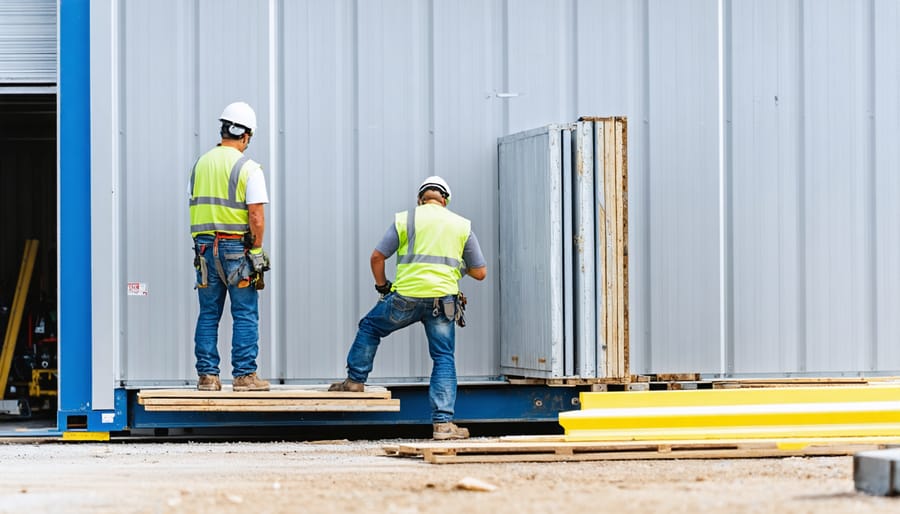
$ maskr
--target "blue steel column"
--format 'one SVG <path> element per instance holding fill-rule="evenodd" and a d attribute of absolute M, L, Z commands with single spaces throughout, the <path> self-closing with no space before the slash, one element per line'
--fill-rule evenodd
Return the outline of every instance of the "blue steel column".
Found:
<path fill-rule="evenodd" d="M 58 80 L 58 139 L 59 207 L 58 211 L 59 249 L 59 400 L 58 429 L 66 430 L 69 416 L 76 415 L 85 416 L 90 410 L 91 382 L 90 225 L 90 129 L 89 62 L 89 0 L 60 0 L 58 5 L 59 47 Z"/>

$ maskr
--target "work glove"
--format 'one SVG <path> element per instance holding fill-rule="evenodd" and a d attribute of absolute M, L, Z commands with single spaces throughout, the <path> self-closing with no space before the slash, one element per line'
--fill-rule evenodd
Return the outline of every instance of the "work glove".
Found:
<path fill-rule="evenodd" d="M 250 262 L 254 272 L 261 273 L 270 270 L 270 263 L 269 258 L 265 251 L 260 247 L 250 249 L 248 253 Z"/>
<path fill-rule="evenodd" d="M 385 284 L 381 285 L 375 285 L 376 291 L 383 296 L 390 293 L 393 285 L 391 281 L 387 280 Z"/>

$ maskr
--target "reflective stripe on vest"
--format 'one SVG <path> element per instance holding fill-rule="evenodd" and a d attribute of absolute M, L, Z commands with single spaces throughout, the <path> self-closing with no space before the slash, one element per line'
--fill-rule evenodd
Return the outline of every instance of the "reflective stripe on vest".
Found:
<path fill-rule="evenodd" d="M 241 155 L 232 165 L 229 173 L 226 197 L 215 195 L 225 193 L 215 184 L 211 184 L 204 182 L 210 180 L 215 181 L 216 177 L 206 173 L 201 175 L 203 182 L 198 189 L 196 182 L 198 165 L 206 158 L 211 159 L 227 159 L 232 156 L 210 156 L 211 152 L 220 151 L 225 147 L 218 147 L 199 159 L 192 169 L 190 184 L 191 194 L 200 193 L 190 198 L 191 230 L 192 236 L 207 232 L 220 232 L 241 233 L 249 231 L 249 216 L 246 202 L 238 200 L 238 193 L 241 186 L 246 192 L 246 184 L 249 173 L 242 173 L 243 167 L 250 159 L 245 155 Z"/>
<path fill-rule="evenodd" d="M 397 213 L 395 217 L 395 226 L 397 230 L 400 244 L 398 250 L 397 273 L 393 289 L 403 296 L 422 298 L 436 297 L 458 293 L 458 281 L 461 277 L 462 262 L 461 257 L 470 232 L 470 221 L 440 206 L 427 204 L 413 210 Z"/>

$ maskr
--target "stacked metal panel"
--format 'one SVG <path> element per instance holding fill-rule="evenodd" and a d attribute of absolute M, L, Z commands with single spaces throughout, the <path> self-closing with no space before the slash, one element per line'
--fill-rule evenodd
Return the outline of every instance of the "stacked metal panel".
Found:
<path fill-rule="evenodd" d="M 586 378 L 628 377 L 627 286 L 627 210 L 626 123 L 624 118 L 585 118 L 573 124 L 553 124 L 498 139 L 499 170 L 500 300 L 501 373 L 508 375 L 543 378 L 575 377 Z"/>

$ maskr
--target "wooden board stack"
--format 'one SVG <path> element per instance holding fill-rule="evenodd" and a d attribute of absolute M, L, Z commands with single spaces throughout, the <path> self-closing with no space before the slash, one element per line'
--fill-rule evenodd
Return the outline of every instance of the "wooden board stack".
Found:
<path fill-rule="evenodd" d="M 226 385 L 222 391 L 199 391 L 192 389 L 145 389 L 138 392 L 138 403 L 148 411 L 262 412 L 399 412 L 400 404 L 399 399 L 393 399 L 389 390 L 378 387 L 367 387 L 364 392 L 329 392 L 322 387 L 274 386 L 270 391 L 258 392 L 234 392 Z"/>

